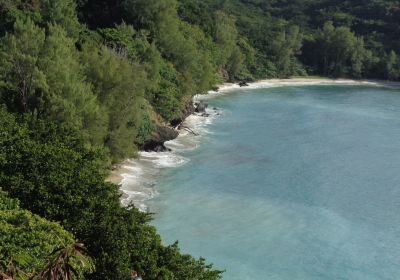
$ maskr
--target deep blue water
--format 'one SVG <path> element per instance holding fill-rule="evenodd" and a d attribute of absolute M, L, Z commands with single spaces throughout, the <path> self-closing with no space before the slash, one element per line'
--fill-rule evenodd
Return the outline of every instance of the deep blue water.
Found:
<path fill-rule="evenodd" d="M 223 279 L 308 279 L 334 279 L 369 280 L 400 279 L 400 91 L 356 86 L 297 86 L 240 91 L 210 100 L 210 105 L 222 108 L 224 114 L 208 127 L 212 134 L 205 137 L 199 149 L 182 154 L 191 160 L 184 166 L 164 170 L 157 186 L 160 195 L 151 202 L 151 209 L 157 212 L 154 223 L 167 244 L 179 239 L 183 252 L 204 257 L 218 268 L 227 269 Z"/>

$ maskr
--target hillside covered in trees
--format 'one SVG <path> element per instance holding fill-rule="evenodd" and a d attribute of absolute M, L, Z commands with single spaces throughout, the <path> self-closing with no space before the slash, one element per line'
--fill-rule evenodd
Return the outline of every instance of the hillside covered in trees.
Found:
<path fill-rule="evenodd" d="M 151 215 L 139 212 L 133 207 L 121 208 L 117 186 L 105 182 L 111 164 L 133 157 L 154 135 L 160 127 L 180 122 L 190 110 L 193 95 L 206 92 L 221 82 L 311 75 L 398 80 L 400 76 L 400 2 L 392 0 L 353 1 L 319 0 L 35 0 L 0 0 L 0 271 L 17 279 L 26 279 L 43 269 L 54 249 L 79 241 L 85 244 L 88 256 L 92 259 L 90 268 L 79 268 L 76 279 L 127 279 L 131 270 L 136 270 L 146 279 L 219 279 L 223 273 L 205 262 L 180 253 L 177 244 L 165 246 L 154 228 L 148 224 Z"/>

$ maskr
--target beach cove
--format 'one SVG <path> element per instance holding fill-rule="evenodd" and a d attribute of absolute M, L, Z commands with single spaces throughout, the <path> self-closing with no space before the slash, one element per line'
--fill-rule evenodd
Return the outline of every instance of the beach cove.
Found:
<path fill-rule="evenodd" d="M 153 188 L 156 182 L 159 171 L 164 168 L 181 166 L 186 163 L 187 159 L 179 156 L 179 152 L 196 149 L 201 143 L 201 137 L 207 134 L 207 125 L 211 124 L 217 117 L 221 116 L 220 108 L 210 107 L 206 111 L 206 117 L 201 113 L 195 113 L 188 116 L 181 125 L 190 129 L 190 131 L 183 129 L 178 130 L 179 134 L 177 138 L 166 142 L 166 146 L 171 149 L 171 152 L 148 152 L 140 151 L 137 159 L 128 159 L 115 168 L 106 180 L 120 186 L 123 195 L 122 202 L 125 206 L 132 202 L 135 206 L 143 211 L 147 211 L 146 201 L 157 195 L 157 191 Z M 290 86 L 335 85 L 350 85 L 390 88 L 400 88 L 400 82 L 373 80 L 334 79 L 324 78 L 309 78 L 276 79 L 268 79 L 250 83 L 246 87 L 242 87 L 237 83 L 226 83 L 218 86 L 218 91 L 211 90 L 207 94 L 197 95 L 193 98 L 193 102 L 207 102 L 217 97 L 220 97 L 239 90 L 245 92 L 252 90 L 263 88 L 269 88 Z"/>
<path fill-rule="evenodd" d="M 399 200 L 397 167 L 400 161 L 396 143 L 399 132 L 399 90 L 383 88 L 381 83 L 370 82 L 321 80 L 295 81 L 280 80 L 255 83 L 244 89 L 231 84 L 221 88 L 219 92 L 200 97 L 208 100 L 210 117 L 190 116 L 185 123 L 201 136 L 196 136 L 186 132 L 167 144 L 173 153 L 141 153 L 140 159 L 125 162 L 122 174 L 123 179 L 121 188 L 141 210 L 156 213 L 154 223 L 167 244 L 178 239 L 184 252 L 206 257 L 218 267 L 227 269 L 224 279 L 394 279 L 399 272 L 399 231 L 396 211 Z"/>

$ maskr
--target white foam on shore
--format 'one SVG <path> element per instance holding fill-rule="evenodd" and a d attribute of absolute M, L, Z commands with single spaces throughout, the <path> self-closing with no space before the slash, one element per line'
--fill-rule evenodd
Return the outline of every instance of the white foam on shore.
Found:
<path fill-rule="evenodd" d="M 233 83 L 225 83 L 218 86 L 218 91 L 210 91 L 204 95 L 196 95 L 194 100 L 206 100 L 210 99 L 232 92 L 239 90 L 252 90 L 262 88 L 268 88 L 286 86 L 295 86 L 318 85 L 362 85 L 366 86 L 389 87 L 400 87 L 400 83 L 398 82 L 367 80 L 336 79 L 320 78 L 322 79 L 304 78 L 294 78 L 292 79 L 275 79 L 261 80 L 256 82 L 252 82 L 248 83 L 248 86 L 240 87 L 239 84 Z"/>
<path fill-rule="evenodd" d="M 147 161 L 154 165 L 155 168 L 159 168 L 176 167 L 180 166 L 190 161 L 186 158 L 178 155 L 172 152 L 141 152 L 139 153 L 140 157 L 140 161 Z"/>
<path fill-rule="evenodd" d="M 123 179 L 120 183 L 120 189 L 123 194 L 120 202 L 127 207 L 132 204 L 141 211 L 146 212 L 148 211 L 147 201 L 155 197 L 158 193 L 155 186 L 160 171 L 165 168 L 175 168 L 183 165 L 190 161 L 180 153 L 197 148 L 201 142 L 201 138 L 209 133 L 207 126 L 212 123 L 215 118 L 222 113 L 218 108 L 207 108 L 205 114 L 194 114 L 188 117 L 182 125 L 177 138 L 167 142 L 164 145 L 172 151 L 168 152 L 139 152 L 139 158 L 125 161 L 120 169 L 121 175 Z"/>

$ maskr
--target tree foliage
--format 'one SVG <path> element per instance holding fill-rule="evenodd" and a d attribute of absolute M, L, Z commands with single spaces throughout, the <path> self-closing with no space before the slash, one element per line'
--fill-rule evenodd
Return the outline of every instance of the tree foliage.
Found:
<path fill-rule="evenodd" d="M 325 75 L 339 77 L 344 76 L 361 77 L 364 73 L 366 69 L 366 60 L 372 55 L 369 51 L 365 49 L 363 38 L 356 37 L 354 33 L 347 27 L 341 27 L 335 28 L 331 22 L 327 22 L 315 38 L 313 42 L 309 42 L 309 46 L 319 46 L 319 52 L 314 54 L 312 63 L 316 69 Z"/>
<path fill-rule="evenodd" d="M 39 277 L 40 273 L 51 260 L 52 254 L 60 247 L 68 246 L 74 242 L 74 237 L 57 223 L 51 222 L 20 208 L 18 200 L 10 198 L 8 194 L 0 189 L 0 271 L 15 279 L 26 279 L 35 277 Z M 71 254 L 69 264 L 76 273 L 76 279 L 82 279 L 84 271 L 90 271 L 91 265 L 89 258 L 85 257 L 80 258 L 86 262 L 86 266 L 76 266 L 77 259 L 74 254 Z"/>

